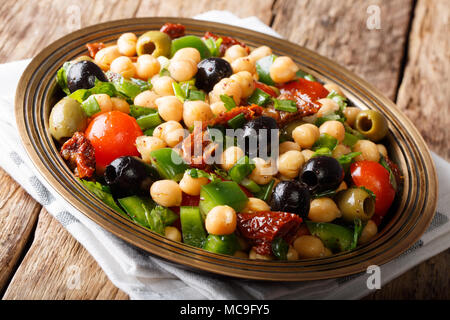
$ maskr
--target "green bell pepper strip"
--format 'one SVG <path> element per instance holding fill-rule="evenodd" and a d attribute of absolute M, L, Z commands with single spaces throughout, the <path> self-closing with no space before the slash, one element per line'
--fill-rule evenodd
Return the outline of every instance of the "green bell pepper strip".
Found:
<path fill-rule="evenodd" d="M 289 248 L 289 244 L 280 237 L 276 237 L 272 242 L 271 246 L 273 255 L 278 259 L 276 260 L 287 260 L 287 255 Z"/>
<path fill-rule="evenodd" d="M 344 139 L 341 143 L 351 148 L 356 144 L 356 142 L 360 140 L 361 139 L 351 133 L 345 132 Z"/>
<path fill-rule="evenodd" d="M 205 217 L 211 209 L 217 206 L 222 205 L 227 205 L 233 208 L 236 212 L 240 212 L 246 205 L 249 199 L 236 182 L 232 181 L 218 181 L 216 182 L 212 182 L 208 184 L 201 187 L 199 207 L 202 213 Z"/>
<path fill-rule="evenodd" d="M 357 130 L 356 130 L 351 127 L 346 123 L 344 121 L 344 125 L 345 131 L 350 134 L 351 134 L 357 138 L 361 140 L 366 139 L 366 137 Z"/>
<path fill-rule="evenodd" d="M 261 191 L 261 187 L 252 180 L 247 178 L 242 179 L 239 184 L 247 189 L 254 194 L 258 193 Z"/>
<path fill-rule="evenodd" d="M 180 217 L 183 240 L 184 244 L 185 243 L 193 246 L 202 248 L 207 238 L 207 234 L 205 230 L 202 216 L 198 207 L 194 207 L 182 206 L 180 209 Z"/>
<path fill-rule="evenodd" d="M 103 185 L 98 182 L 89 181 L 81 179 L 78 179 L 85 187 L 103 202 L 110 207 L 121 214 L 123 216 L 127 218 L 129 218 L 129 216 L 118 206 L 113 197 L 110 191 L 109 187 Z"/>
<path fill-rule="evenodd" d="M 149 136 L 153 136 L 153 133 L 155 128 L 151 128 L 147 129 L 144 131 L 144 135 Z"/>
<path fill-rule="evenodd" d="M 202 60 L 210 57 L 211 53 L 209 49 L 205 43 L 199 37 L 191 35 L 188 35 L 172 40 L 171 53 L 172 56 L 180 49 L 189 47 L 197 49 L 200 53 L 201 58 Z"/>
<path fill-rule="evenodd" d="M 258 88 L 256 88 L 252 94 L 247 100 L 248 103 L 251 104 L 255 104 L 263 107 L 264 106 L 268 103 L 269 103 L 271 99 L 271 95 Z"/>
<path fill-rule="evenodd" d="M 267 202 L 270 199 L 272 192 L 273 187 L 275 183 L 275 181 L 273 178 L 268 184 L 262 185 L 259 187 L 261 188 L 260 191 L 255 194 L 255 197 Z"/>
<path fill-rule="evenodd" d="M 147 228 L 151 229 L 149 222 L 147 217 L 154 207 L 154 203 L 150 199 L 142 197 L 137 196 L 132 196 L 127 197 L 118 199 L 119 204 L 121 205 L 131 218 L 135 222 Z"/>
<path fill-rule="evenodd" d="M 144 84 L 136 79 L 130 80 L 125 79 L 124 77 L 119 74 L 115 74 L 111 75 L 111 73 L 107 74 L 108 78 L 110 79 L 115 88 L 115 90 L 124 96 L 132 100 L 140 93 L 148 89 L 151 86 L 147 83 Z"/>
<path fill-rule="evenodd" d="M 316 236 L 321 239 L 325 246 L 334 252 L 342 252 L 350 250 L 353 246 L 354 240 L 354 232 L 350 229 L 336 224 L 328 223 L 319 223 L 310 221 L 306 221 L 306 224 L 309 231 L 313 236 Z"/>
<path fill-rule="evenodd" d="M 215 57 L 219 57 L 220 55 L 220 46 L 223 41 L 223 38 L 219 38 L 216 40 L 212 39 L 214 38 L 209 38 L 203 40 L 205 44 L 208 48 L 211 54 L 211 56 Z"/>
<path fill-rule="evenodd" d="M 345 116 L 344 118 L 341 114 L 334 112 L 333 112 L 317 118 L 314 124 L 319 127 L 324 123 L 327 121 L 336 120 L 334 121 L 339 121 L 343 123 L 345 122 Z"/>
<path fill-rule="evenodd" d="M 327 148 L 331 151 L 335 149 L 338 143 L 338 140 L 334 137 L 328 134 L 324 133 L 320 134 L 319 138 L 314 144 L 312 147 L 312 150 L 315 151 L 322 148 Z"/>
<path fill-rule="evenodd" d="M 142 130 L 145 130 L 149 128 L 153 128 L 157 126 L 163 122 L 163 120 L 162 120 L 157 112 L 153 113 L 152 113 L 145 115 L 143 115 L 137 118 L 136 121 Z"/>
<path fill-rule="evenodd" d="M 349 169 L 352 162 L 354 158 L 362 154 L 360 153 L 362 152 L 353 152 L 343 155 L 337 159 L 339 163 L 340 163 L 344 170 L 344 172 L 348 172 Z"/>
<path fill-rule="evenodd" d="M 233 98 L 234 97 L 232 97 L 228 95 L 223 94 L 219 96 L 221 100 L 224 104 L 224 105 L 228 112 L 229 111 L 237 106 L 236 105 L 236 104 Z"/>
<path fill-rule="evenodd" d="M 204 244 L 203 249 L 211 252 L 220 254 L 233 255 L 237 251 L 239 247 L 239 243 L 237 238 L 235 234 L 225 235 L 215 235 L 209 234 Z"/>
<path fill-rule="evenodd" d="M 90 117 L 95 114 L 101 111 L 101 109 L 97 101 L 94 96 L 91 96 L 81 103 L 81 106 L 84 111 L 88 117 Z"/>
<path fill-rule="evenodd" d="M 156 169 L 158 173 L 162 178 L 177 181 L 177 182 L 181 180 L 188 166 L 178 154 L 170 148 L 163 148 L 161 149 L 155 150 L 150 153 L 152 166 Z"/>
<path fill-rule="evenodd" d="M 255 169 L 255 165 L 253 161 L 248 158 L 248 156 L 244 156 L 240 158 L 239 158 L 235 165 L 228 171 L 228 174 L 231 179 L 236 182 L 239 183 L 246 177 Z"/>
<path fill-rule="evenodd" d="M 178 215 L 174 213 L 171 209 L 158 205 L 152 210 L 152 214 L 156 214 L 160 216 L 164 226 L 169 226 L 173 224 L 179 217 Z"/>
<path fill-rule="evenodd" d="M 270 68 L 277 56 L 273 55 L 269 55 L 258 60 L 255 64 L 257 72 L 259 77 L 259 81 L 268 85 L 273 85 L 276 83 L 271 79 L 270 74 Z"/>
<path fill-rule="evenodd" d="M 240 113 L 228 121 L 227 123 L 232 129 L 236 129 L 240 128 L 245 124 L 246 120 L 245 115 L 242 113 Z"/>
<path fill-rule="evenodd" d="M 199 90 L 190 90 L 187 99 L 188 101 L 192 101 L 199 100 L 204 101 L 206 97 L 204 92 Z"/>
<path fill-rule="evenodd" d="M 145 107 L 140 106 L 136 105 L 130 105 L 130 115 L 136 119 L 142 116 L 143 116 L 156 113 L 157 111 L 156 109 Z"/>
<path fill-rule="evenodd" d="M 297 104 L 292 100 L 285 100 L 273 99 L 274 103 L 274 109 L 276 110 L 288 112 L 296 112 L 298 111 Z"/>
<path fill-rule="evenodd" d="M 308 74 L 304 76 L 304 80 L 305 79 L 309 81 L 315 82 L 316 81 L 315 77 L 310 74 Z"/>
<path fill-rule="evenodd" d="M 319 148 L 315 150 L 314 155 L 313 153 L 312 157 L 321 156 L 326 156 L 331 157 L 332 155 L 332 153 L 330 149 L 326 147 L 322 147 L 324 148 Z"/>

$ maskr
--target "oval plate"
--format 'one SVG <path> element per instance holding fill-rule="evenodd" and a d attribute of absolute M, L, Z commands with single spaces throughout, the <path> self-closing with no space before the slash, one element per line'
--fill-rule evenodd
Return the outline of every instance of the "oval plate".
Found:
<path fill-rule="evenodd" d="M 194 269 L 198 269 L 224 275 L 250 279 L 281 281 L 300 281 L 340 277 L 365 271 L 368 266 L 384 264 L 402 253 L 418 240 L 430 223 L 435 211 L 437 200 L 437 180 L 434 164 L 424 140 L 409 119 L 401 113 L 393 103 L 371 85 L 335 63 L 313 52 L 287 41 L 249 30 L 222 24 L 183 18 L 160 17 L 156 18 L 135 18 L 104 23 L 79 30 L 60 39 L 45 48 L 31 62 L 22 76 L 16 93 L 15 110 L 19 131 L 27 152 L 38 170 L 54 189 L 76 208 L 104 228 L 128 242 L 166 260 Z M 187 34 L 202 35 L 207 31 L 240 39 L 252 47 L 267 45 L 273 48 L 274 54 L 291 56 L 301 69 L 313 75 L 322 81 L 330 81 L 339 85 L 352 103 L 363 109 L 377 109 L 387 117 L 390 131 L 386 143 L 391 157 L 399 166 L 404 176 L 404 184 L 402 194 L 398 196 L 385 225 L 373 241 L 350 252 L 323 258 L 294 261 L 256 261 L 211 253 L 182 243 L 172 241 L 133 223 L 111 209 L 82 187 L 59 155 L 56 145 L 48 132 L 48 118 L 51 108 L 61 97 L 55 79 L 56 73 L 63 63 L 87 52 L 85 44 L 91 42 L 114 42 L 123 32 L 133 32 L 139 35 L 148 30 L 159 29 L 165 22 L 180 23 L 186 26 Z"/>

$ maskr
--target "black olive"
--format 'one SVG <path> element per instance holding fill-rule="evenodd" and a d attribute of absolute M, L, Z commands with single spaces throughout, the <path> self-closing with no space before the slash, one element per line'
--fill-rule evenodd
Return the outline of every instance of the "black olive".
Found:
<path fill-rule="evenodd" d="M 94 87 L 96 78 L 101 81 L 105 82 L 108 81 L 105 75 L 99 66 L 93 62 L 85 60 L 74 63 L 70 66 L 67 73 L 67 82 L 68 88 L 71 93 L 79 89 L 89 89 Z"/>
<path fill-rule="evenodd" d="M 304 218 L 308 215 L 310 208 L 310 204 L 311 198 L 310 193 L 306 185 L 298 181 L 294 180 L 288 181 L 282 181 L 278 183 L 275 187 L 273 191 L 270 205 L 272 211 L 278 211 L 294 213 Z"/>
<path fill-rule="evenodd" d="M 105 182 L 109 185 L 114 196 L 120 198 L 132 195 L 148 195 L 151 185 L 157 178 L 154 169 L 138 158 L 130 156 L 124 156 L 116 159 L 107 166 L 104 174 Z"/>
<path fill-rule="evenodd" d="M 202 89 L 207 92 L 209 92 L 213 89 L 214 85 L 224 78 L 230 77 L 233 73 L 232 68 L 229 62 L 221 58 L 216 57 L 212 57 L 203 60 L 198 63 L 198 70 L 196 76 L 196 82 L 195 84 L 197 88 Z"/>
<path fill-rule="evenodd" d="M 312 158 L 306 162 L 301 173 L 299 177 L 301 181 L 307 185 L 313 193 L 336 189 L 343 180 L 344 176 L 344 171 L 342 167 L 339 162 L 335 159 L 331 157 L 325 156 L 318 156 Z"/>
<path fill-rule="evenodd" d="M 277 129 L 277 124 L 275 119 L 267 116 L 260 116 L 262 117 L 255 118 L 245 123 L 242 129 L 244 130 L 243 135 L 244 140 L 245 144 L 245 148 L 242 148 L 250 158 L 260 157 L 266 159 L 270 156 L 272 135 L 272 129 Z M 278 140 L 278 134 L 275 138 Z"/>

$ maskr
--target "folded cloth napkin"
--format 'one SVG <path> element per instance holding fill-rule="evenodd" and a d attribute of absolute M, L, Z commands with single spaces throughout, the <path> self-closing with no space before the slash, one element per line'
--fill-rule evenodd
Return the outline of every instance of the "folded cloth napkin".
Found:
<path fill-rule="evenodd" d="M 366 283 L 370 275 L 365 273 L 337 279 L 303 282 L 280 283 L 257 281 L 249 281 L 189 271 L 174 264 L 163 261 L 129 244 L 113 235 L 96 224 L 74 208 L 54 190 L 38 173 L 25 152 L 20 140 L 14 116 L 14 103 L 15 89 L 21 74 L 31 60 L 24 60 L 0 65 L 0 132 L 2 139 L 0 139 L 0 166 L 10 174 L 35 200 L 42 204 L 72 235 L 76 239 L 88 250 L 114 284 L 129 295 L 131 299 L 323 299 L 355 299 L 363 297 L 371 292 Z M 438 208 L 434 219 L 426 233 L 409 250 L 393 261 L 381 266 L 381 286 L 414 266 L 448 248 L 450 243 L 450 164 L 438 156 L 433 154 L 438 174 L 440 187 Z M 228 12 L 212 11 L 201 15 L 196 18 L 233 24 L 279 36 L 255 17 L 240 19 Z"/>

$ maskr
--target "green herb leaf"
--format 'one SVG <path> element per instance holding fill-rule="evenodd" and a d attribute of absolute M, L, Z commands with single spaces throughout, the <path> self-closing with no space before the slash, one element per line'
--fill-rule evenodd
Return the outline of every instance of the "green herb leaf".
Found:
<path fill-rule="evenodd" d="M 216 175 L 212 173 L 208 173 L 205 171 L 200 169 L 192 168 L 185 171 L 193 178 L 206 178 L 212 182 L 221 181 L 221 179 Z"/>
<path fill-rule="evenodd" d="M 338 105 L 340 109 L 341 113 L 346 106 L 347 106 L 346 99 L 346 98 L 340 95 L 335 91 L 333 89 L 327 96 L 327 98 L 334 100 Z"/>
<path fill-rule="evenodd" d="M 310 74 L 308 74 L 304 76 L 305 79 L 309 81 L 315 82 L 316 81 L 315 77 Z"/>
<path fill-rule="evenodd" d="M 318 193 L 314 195 L 313 196 L 314 199 L 325 197 L 330 197 L 330 198 L 335 196 L 336 194 L 336 190 L 326 190 L 328 191 L 324 191 L 320 193 Z"/>
<path fill-rule="evenodd" d="M 183 103 L 186 99 L 187 97 L 186 93 L 183 89 L 179 83 L 175 82 L 173 82 L 172 85 L 174 92 L 175 96 Z"/>
<path fill-rule="evenodd" d="M 291 112 L 297 112 L 298 110 L 296 102 L 292 100 L 285 100 L 273 99 L 274 103 L 274 109 L 282 111 Z"/>
<path fill-rule="evenodd" d="M 386 160 L 384 156 L 380 154 L 380 158 L 379 163 L 389 172 L 389 176 L 390 182 L 395 191 L 397 191 L 398 185 L 397 187 L 397 182 L 393 173 Z"/>
<path fill-rule="evenodd" d="M 355 219 L 354 221 L 353 236 L 353 240 L 349 247 L 349 250 L 352 250 L 356 248 L 358 243 L 358 241 L 364 227 L 364 226 L 361 220 L 359 219 Z"/>
<path fill-rule="evenodd" d="M 376 200 L 376 195 L 370 190 L 363 186 L 360 186 L 359 188 L 367 192 L 373 199 L 374 200 Z"/>
<path fill-rule="evenodd" d="M 67 81 L 67 73 L 69 68 L 71 64 L 71 62 L 65 62 L 61 68 L 57 71 L 57 75 L 56 77 L 58 85 L 59 85 L 64 92 L 65 93 L 70 96 L 70 92 L 68 88 Z"/>
<path fill-rule="evenodd" d="M 199 90 L 190 90 L 188 96 L 187 100 L 191 101 L 198 100 L 204 101 L 206 97 L 204 92 Z"/>
<path fill-rule="evenodd" d="M 113 197 L 108 187 L 103 185 L 98 182 L 89 181 L 81 179 L 78 179 L 85 187 L 103 202 L 113 209 L 120 213 L 122 215 L 128 218 L 128 215 L 118 206 Z"/>
<path fill-rule="evenodd" d="M 353 152 L 346 154 L 339 157 L 338 161 L 341 165 L 343 168 L 345 172 L 347 172 L 350 166 L 350 165 L 353 161 L 353 159 L 361 154 L 361 152 Z"/>
<path fill-rule="evenodd" d="M 321 148 L 318 149 L 314 151 L 316 152 L 312 155 L 312 157 L 321 156 L 327 156 L 331 157 L 332 155 L 332 153 L 330 149 L 325 147 Z"/>
<path fill-rule="evenodd" d="M 278 237 L 273 240 L 271 245 L 274 256 L 279 260 L 287 260 L 287 253 L 289 249 L 289 244 L 280 237 Z"/>
<path fill-rule="evenodd" d="M 229 111 L 237 106 L 236 105 L 236 104 L 233 98 L 233 97 L 223 94 L 220 96 L 221 101 L 225 103 L 224 104 L 225 108 Z"/>

